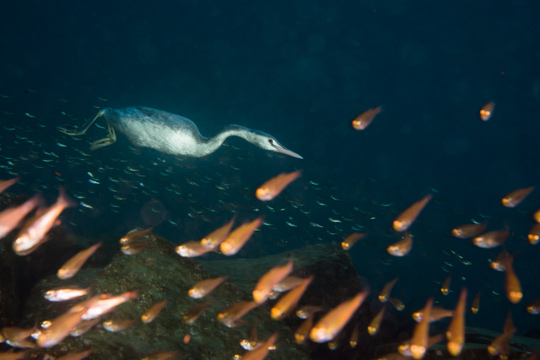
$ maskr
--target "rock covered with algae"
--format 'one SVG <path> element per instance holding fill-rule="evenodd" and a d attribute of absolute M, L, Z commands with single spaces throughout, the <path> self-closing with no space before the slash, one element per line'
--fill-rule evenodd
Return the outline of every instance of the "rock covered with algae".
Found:
<path fill-rule="evenodd" d="M 94 293 L 115 295 L 129 291 L 138 291 L 137 298 L 121 305 L 113 312 L 102 317 L 102 321 L 115 318 L 139 319 L 136 324 L 120 332 L 112 333 L 105 330 L 102 325 L 97 325 L 80 337 L 68 337 L 61 343 L 49 349 L 35 349 L 32 353 L 32 358 L 42 358 L 43 353 L 56 357 L 71 351 L 93 350 L 88 359 L 140 359 L 152 353 L 177 350 L 181 359 L 232 359 L 235 354 L 244 354 L 239 342 L 249 337 L 252 322 L 257 322 L 258 338 L 263 341 L 276 331 L 280 334 L 276 350 L 269 355 L 267 359 L 310 359 L 307 350 L 295 344 L 292 331 L 282 321 L 275 321 L 270 318 L 268 304 L 258 307 L 245 316 L 248 325 L 229 329 L 217 320 L 217 314 L 229 305 L 242 300 L 251 300 L 251 296 L 227 282 L 203 299 L 197 300 L 188 297 L 188 290 L 198 281 L 211 277 L 210 273 L 195 259 L 183 258 L 174 252 L 174 246 L 164 239 L 152 234 L 146 237 L 154 245 L 135 255 L 128 256 L 119 252 L 103 270 L 93 269 L 83 269 L 73 278 L 63 282 L 52 276 L 46 278 L 35 287 L 25 313 L 28 324 L 54 318 L 69 309 L 77 300 L 66 303 L 51 303 L 43 298 L 43 293 L 49 289 L 68 285 L 91 286 Z M 210 306 L 193 325 L 185 324 L 183 317 L 193 306 L 210 300 Z M 145 324 L 140 321 L 141 315 L 154 304 L 163 300 L 169 301 L 153 322 Z M 185 344 L 184 339 L 189 334 L 190 340 Z"/>

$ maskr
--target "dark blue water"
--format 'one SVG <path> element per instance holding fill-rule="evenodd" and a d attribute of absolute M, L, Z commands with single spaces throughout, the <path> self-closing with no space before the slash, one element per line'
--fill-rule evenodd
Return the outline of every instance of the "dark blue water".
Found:
<path fill-rule="evenodd" d="M 540 207 L 540 197 L 536 192 L 515 210 L 501 207 L 500 199 L 511 190 L 539 184 L 540 174 L 537 140 L 540 129 L 540 43 L 537 16 L 539 7 L 534 1 L 477 1 L 473 2 L 369 1 L 328 4 L 322 1 L 226 2 L 196 1 L 158 3 L 147 1 L 86 4 L 64 1 L 52 3 L 37 2 L 10 2 L 0 14 L 0 63 L 1 179 L 20 174 L 22 184 L 13 190 L 27 193 L 42 192 L 52 202 L 60 184 L 88 206 L 65 211 L 66 230 L 88 237 L 124 233 L 134 227 L 160 224 L 155 231 L 176 243 L 199 238 L 238 212 L 241 222 L 263 214 L 268 224 L 238 256 L 254 257 L 320 242 L 338 241 L 356 229 L 369 232 L 369 242 L 351 250 L 358 271 L 376 291 L 399 274 L 395 295 L 404 301 L 409 312 L 421 308 L 427 297 L 434 294 L 444 307 L 454 307 L 461 286 L 469 289 L 469 303 L 478 290 L 483 294 L 479 315 L 468 314 L 468 325 L 501 330 L 507 311 L 511 308 L 519 334 L 538 328 L 537 318 L 524 312 L 526 304 L 540 296 L 539 247 L 527 244 L 526 235 L 533 223 L 530 215 Z M 96 114 L 99 107 L 120 107 L 142 105 L 181 114 L 195 121 L 204 135 L 211 136 L 231 122 L 272 133 L 287 147 L 304 156 L 304 160 L 274 156 L 234 138 L 226 146 L 204 159 L 181 159 L 134 147 L 121 136 L 113 146 L 90 152 L 88 143 L 104 136 L 106 130 L 93 128 L 78 141 L 57 131 L 57 125 L 79 125 Z M 449 229 L 472 219 L 488 221 L 490 229 L 501 229 L 507 221 L 513 234 L 505 245 L 515 257 L 515 268 L 524 288 L 524 300 L 513 306 L 504 297 L 503 275 L 487 268 L 500 249 L 476 249 L 469 241 L 450 238 Z M 389 227 L 397 214 L 430 192 L 434 198 L 411 229 L 416 241 L 410 256 L 391 258 L 384 249 L 398 238 Z M 303 169 L 303 176 L 268 207 L 255 199 L 252 192 L 265 180 L 281 172 Z M 381 105 L 384 110 L 365 131 L 353 131 L 349 122 L 362 111 Z M 480 121 L 478 111 L 487 101 L 496 101 L 495 113 L 489 122 Z M 443 297 L 437 288 L 450 272 L 452 276 L 452 295 Z M 472 263 L 465 266 L 457 255 Z"/>

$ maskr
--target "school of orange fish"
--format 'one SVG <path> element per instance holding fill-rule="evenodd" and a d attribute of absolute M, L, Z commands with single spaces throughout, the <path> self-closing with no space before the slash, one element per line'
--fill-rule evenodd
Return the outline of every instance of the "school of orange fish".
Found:
<path fill-rule="evenodd" d="M 33 328 L 3 327 L 0 338 L 14 348 L 53 347 L 71 334 L 81 335 L 99 322 L 102 315 L 112 312 L 121 304 L 137 297 L 137 292 L 127 292 L 119 295 L 105 294 L 93 294 L 90 288 L 85 289 L 64 287 L 48 290 L 43 297 L 52 302 L 65 301 L 87 296 L 88 299 L 75 304 L 66 312 Z M 239 325 L 243 316 L 269 299 L 276 299 L 284 293 L 274 304 L 269 315 L 279 321 L 294 312 L 302 296 L 313 280 L 313 275 L 303 279 L 291 275 L 295 261 L 291 257 L 286 264 L 276 266 L 261 276 L 252 293 L 253 300 L 235 303 L 219 312 L 218 320 L 230 328 Z M 22 225 L 12 245 L 13 251 L 20 256 L 28 255 L 49 239 L 46 234 L 58 223 L 58 218 L 65 209 L 76 205 L 61 187 L 57 202 L 46 208 L 42 208 L 43 200 L 38 194 L 19 205 L 0 212 L 0 239 Z M 429 336 L 430 323 L 448 317 L 452 318 L 446 334 L 448 352 L 457 357 L 464 348 L 468 290 L 463 287 L 454 311 L 434 306 L 434 298 L 430 297 L 422 309 L 412 314 L 417 323 L 410 339 L 399 346 L 397 353 L 381 357 L 381 359 L 409 358 L 422 359 L 431 345 L 443 341 L 444 335 Z M 315 322 L 316 313 L 322 310 L 316 306 L 304 306 L 295 313 L 305 321 L 295 332 L 295 341 L 300 344 L 309 339 L 318 343 L 332 342 L 370 294 L 367 289 L 330 310 Z M 263 222 L 261 217 L 234 228 L 234 215 L 231 220 L 198 241 L 189 241 L 176 247 L 175 251 L 182 257 L 196 257 L 214 250 L 228 257 L 237 254 Z M 395 231 L 403 234 L 402 239 L 386 248 L 389 254 L 401 258 L 412 250 L 413 238 L 407 231 L 434 196 L 430 193 L 408 207 L 394 219 L 392 226 Z M 455 238 L 472 238 L 472 243 L 481 248 L 493 248 L 502 245 L 510 234 L 508 226 L 500 230 L 485 232 L 488 223 L 475 223 L 457 226 L 450 232 Z M 523 299 L 523 291 L 518 277 L 513 269 L 513 257 L 503 248 L 498 258 L 489 264 L 493 269 L 505 272 L 504 287 L 509 302 L 516 304 Z M 301 176 L 301 170 L 280 174 L 261 185 L 254 193 L 260 201 L 270 201 L 280 194 L 289 184 Z M 71 279 L 100 247 L 102 243 L 97 243 L 76 254 L 59 269 L 57 275 L 59 279 Z M 236 358 L 247 360 L 263 360 L 271 350 L 275 350 L 278 337 L 276 333 L 263 342 L 244 340 L 245 354 Z M 152 245 L 143 239 L 154 227 L 143 229 L 134 229 L 120 239 L 121 251 L 127 255 L 136 254 Z M 510 340 L 516 329 L 509 313 L 502 333 L 487 348 L 490 355 L 505 359 L 510 351 Z M 226 281 L 226 276 L 200 281 L 189 290 L 188 295 L 195 299 L 202 299 Z M 516 207 L 534 190 L 533 186 L 512 191 L 502 199 L 502 205 L 511 208 Z M 380 105 L 357 116 L 352 122 L 352 128 L 363 131 L 383 109 Z M 386 284 L 377 297 L 382 304 L 389 302 L 399 311 L 405 307 L 398 299 L 390 297 L 391 290 L 397 282 L 397 277 Z M 137 319 L 114 319 L 101 322 L 104 329 L 114 332 L 122 331 L 137 323 Z M 143 324 L 153 321 L 169 301 L 163 300 L 150 307 L 141 317 Z M 540 241 L 540 209 L 532 215 L 536 222 L 527 237 L 532 246 Z M 185 323 L 192 324 L 211 303 L 205 302 L 193 307 L 184 317 Z M 367 327 L 368 333 L 374 337 L 381 327 L 385 310 L 384 305 Z M 366 237 L 366 233 L 352 233 L 341 242 L 343 250 L 350 250 L 356 242 Z M 495 103 L 489 102 L 480 111 L 480 119 L 487 122 L 492 115 Z M 164 352 L 151 355 L 143 359 L 178 359 L 178 352 Z M 22 359 L 30 350 L 0 354 L 0 359 Z M 57 360 L 83 359 L 90 354 L 89 350 L 79 353 L 69 353 Z M 525 307 L 530 314 L 540 314 L 540 298 Z M 18 178 L 0 181 L 0 193 L 17 183 Z M 479 291 L 470 306 L 473 315 L 479 311 L 480 295 Z M 440 289 L 443 295 L 449 294 L 451 277 L 447 276 Z M 354 348 L 358 341 L 358 325 L 351 335 L 349 345 Z M 23 222 L 36 207 L 35 215 Z M 188 344 L 190 339 L 187 334 L 183 341 Z M 535 352 L 528 359 L 539 358 Z"/>

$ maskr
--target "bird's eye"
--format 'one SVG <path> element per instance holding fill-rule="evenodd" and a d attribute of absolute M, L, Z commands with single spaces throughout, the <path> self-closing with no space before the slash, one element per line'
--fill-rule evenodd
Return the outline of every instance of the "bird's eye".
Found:
<path fill-rule="evenodd" d="M 275 145 L 273 139 L 269 138 L 268 141 L 273 147 Z"/>

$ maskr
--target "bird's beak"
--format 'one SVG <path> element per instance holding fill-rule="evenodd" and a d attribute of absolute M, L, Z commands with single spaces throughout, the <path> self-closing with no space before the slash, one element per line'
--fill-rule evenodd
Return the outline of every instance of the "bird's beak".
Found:
<path fill-rule="evenodd" d="M 293 157 L 300 159 L 303 159 L 303 157 L 296 153 L 292 151 L 287 149 L 284 147 L 280 147 L 277 151 L 280 153 Z"/>

